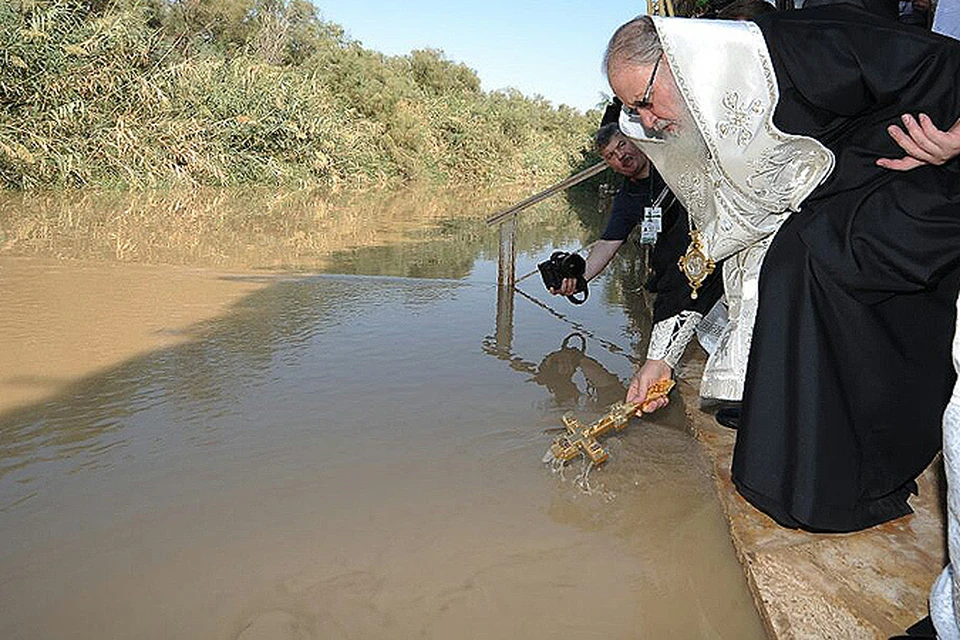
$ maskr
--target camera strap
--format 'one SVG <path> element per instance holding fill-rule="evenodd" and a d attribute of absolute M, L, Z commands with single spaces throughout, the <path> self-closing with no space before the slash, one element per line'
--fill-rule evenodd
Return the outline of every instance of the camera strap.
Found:
<path fill-rule="evenodd" d="M 589 295 L 588 285 L 583 276 L 576 276 L 577 288 L 577 292 L 570 296 L 566 296 L 569 301 L 574 304 L 577 305 L 583 304 L 587 299 Z M 578 294 L 582 294 L 582 298 L 578 298 L 574 297 Z"/>

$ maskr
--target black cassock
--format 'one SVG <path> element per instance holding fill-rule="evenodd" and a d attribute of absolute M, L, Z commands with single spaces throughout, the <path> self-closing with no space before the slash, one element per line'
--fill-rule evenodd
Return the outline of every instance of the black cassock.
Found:
<path fill-rule="evenodd" d="M 658 235 L 649 257 L 650 272 L 643 288 L 656 295 L 653 305 L 652 322 L 657 323 L 686 310 L 706 315 L 723 294 L 723 283 L 720 265 L 703 281 L 696 299 L 691 298 L 692 290 L 688 280 L 678 266 L 678 258 L 686 253 L 690 243 L 688 212 L 671 192 L 662 202 L 662 230 Z M 655 170 L 651 169 L 653 192 L 659 194 L 660 190 L 666 186 L 662 178 Z"/>
<path fill-rule="evenodd" d="M 960 117 L 960 42 L 892 22 L 840 5 L 762 16 L 757 19 L 771 54 L 781 94 L 774 118 L 781 131 L 814 137 L 836 154 L 837 168 L 777 233 L 761 270 L 759 304 L 746 378 L 743 410 L 733 461 L 733 479 L 741 495 L 783 525 L 817 531 L 856 531 L 912 512 L 906 500 L 916 489 L 915 480 L 941 447 L 941 417 L 955 379 L 950 356 L 960 269 L 960 160 L 899 173 L 875 166 L 876 158 L 904 156 L 885 129 L 904 113 L 927 113 L 941 130 L 946 130 Z"/>

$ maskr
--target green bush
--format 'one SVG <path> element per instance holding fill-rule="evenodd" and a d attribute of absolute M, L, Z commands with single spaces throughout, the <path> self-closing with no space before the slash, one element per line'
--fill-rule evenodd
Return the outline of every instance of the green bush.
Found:
<path fill-rule="evenodd" d="M 0 3 L 0 185 L 16 189 L 88 185 L 124 188 L 141 188 L 187 184 L 222 186 L 245 184 L 303 185 L 354 188 L 426 180 L 440 183 L 479 184 L 557 180 L 583 160 L 598 113 L 585 114 L 513 91 L 483 93 L 477 75 L 465 65 L 447 60 L 441 51 L 425 49 L 393 57 L 370 51 L 345 37 L 342 27 L 321 20 L 312 4 L 303 0 L 245 0 L 173 2 L 166 0 L 75 1 Z"/>

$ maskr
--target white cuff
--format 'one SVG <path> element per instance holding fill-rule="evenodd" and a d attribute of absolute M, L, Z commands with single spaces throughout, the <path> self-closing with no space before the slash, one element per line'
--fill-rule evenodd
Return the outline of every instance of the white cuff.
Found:
<path fill-rule="evenodd" d="M 695 334 L 695 330 L 703 315 L 698 312 L 686 310 L 655 324 L 652 330 L 647 353 L 647 359 L 664 360 L 672 369 L 676 367 L 687 346 Z"/>

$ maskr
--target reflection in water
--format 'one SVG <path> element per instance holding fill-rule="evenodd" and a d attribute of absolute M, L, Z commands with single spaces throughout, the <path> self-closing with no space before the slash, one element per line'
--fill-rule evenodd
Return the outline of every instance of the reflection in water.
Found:
<path fill-rule="evenodd" d="M 626 394 L 626 387 L 619 377 L 605 368 L 603 364 L 586 354 L 586 337 L 575 331 L 564 338 L 559 349 L 545 355 L 538 365 L 526 360 L 495 343 L 488 336 L 483 342 L 483 352 L 508 362 L 511 369 L 528 374 L 531 381 L 546 388 L 552 394 L 557 406 L 581 406 L 587 410 L 603 412 L 609 405 L 622 400 Z M 579 371 L 585 380 L 585 388 L 582 393 L 574 378 Z M 580 404 L 583 398 L 587 399 L 586 404 Z M 579 345 L 572 344 L 579 339 Z"/>
<path fill-rule="evenodd" d="M 586 395 L 594 400 L 589 409 L 602 412 L 612 403 L 623 400 L 627 390 L 617 375 L 610 372 L 598 361 L 586 355 L 586 334 L 612 354 L 624 355 L 632 364 L 639 362 L 629 352 L 625 352 L 618 344 L 597 336 L 583 324 L 569 319 L 565 314 L 518 288 L 499 284 L 497 290 L 496 328 L 494 336 L 486 336 L 481 343 L 484 352 L 508 363 L 512 369 L 530 374 L 530 380 L 548 388 L 558 406 L 577 404 L 582 394 L 573 379 L 578 370 L 582 372 L 586 383 Z M 513 353 L 514 313 L 515 293 L 520 295 L 550 315 L 576 329 L 562 340 L 560 349 L 549 353 L 543 357 L 538 366 Z M 571 344 L 575 339 L 579 340 L 579 348 Z M 649 321 L 640 321 L 649 327 Z"/>
<path fill-rule="evenodd" d="M 597 335 L 584 324 L 569 319 L 566 314 L 557 311 L 552 307 L 538 299 L 521 290 L 516 291 L 524 298 L 556 318 L 570 325 L 580 333 L 586 334 L 603 346 L 610 352 L 620 354 L 635 364 L 639 362 L 635 356 L 629 352 L 624 350 L 619 344 L 610 340 L 601 337 Z M 649 327 L 649 319 L 642 318 L 639 323 L 641 328 L 646 329 Z M 648 334 L 648 330 L 642 332 Z"/>
<path fill-rule="evenodd" d="M 26 193 L 0 194 L 0 256 L 55 256 L 60 259 L 105 260 L 129 263 L 172 264 L 229 269 L 344 273 L 414 277 L 465 277 L 476 257 L 496 256 L 496 238 L 484 223 L 484 216 L 516 195 L 508 189 L 480 192 L 451 190 L 333 195 L 322 191 L 225 190 L 200 189 L 181 192 L 112 193 L 108 192 Z M 529 209 L 517 229 L 517 242 L 534 251 L 539 246 L 572 241 L 580 231 L 575 211 L 556 198 Z"/>
<path fill-rule="evenodd" d="M 30 254 L 98 247 L 111 232 L 94 219 L 119 224 L 116 210 L 94 217 L 93 208 L 4 218 L 0 283 L 8 311 L 0 311 L 1 345 L 26 344 L 0 366 L 0 595 L 0 638 L 452 638 L 597 638 L 680 637 L 756 638 L 763 637 L 710 486 L 675 402 L 657 418 L 608 441 L 612 463 L 590 477 L 615 498 L 606 502 L 573 490 L 542 467 L 540 457 L 553 438 L 542 430 L 558 424 L 562 401 L 593 411 L 621 389 L 632 362 L 608 346 L 639 341 L 637 325 L 615 300 L 628 296 L 612 278 L 602 278 L 589 305 L 557 315 L 531 304 L 495 306 L 495 238 L 480 237 L 453 248 L 475 221 L 448 222 L 444 214 L 412 224 L 383 245 L 331 240 L 321 258 L 266 252 L 246 266 L 343 264 L 356 274 L 381 267 L 389 277 L 354 275 L 285 277 L 91 263 L 55 269 Z M 582 228 L 521 228 L 516 236 L 521 259 L 531 264 L 557 244 L 581 242 Z M 174 213 L 126 246 L 123 260 L 185 259 L 186 254 L 159 251 Z M 237 238 L 278 249 L 290 227 L 262 212 L 250 216 L 268 238 L 239 234 Z M 214 224 L 215 207 L 199 203 L 201 211 L 180 210 L 216 239 L 235 223 Z M 33 399 L 7 397 L 20 381 L 47 380 Z M 428 266 L 433 279 L 409 278 L 410 256 Z M 67 230 L 75 222 L 87 223 L 72 249 Z M 418 214 L 401 210 L 382 217 L 406 221 Z M 252 255 L 225 243 L 221 256 Z M 208 255 L 210 238 L 197 239 L 198 255 Z M 564 209 L 558 219 L 565 223 L 577 215 Z M 62 366 L 88 359 L 97 366 Z M 31 286 L 14 287 L 12 273 Z M 375 228 L 369 217 L 354 226 Z"/>

